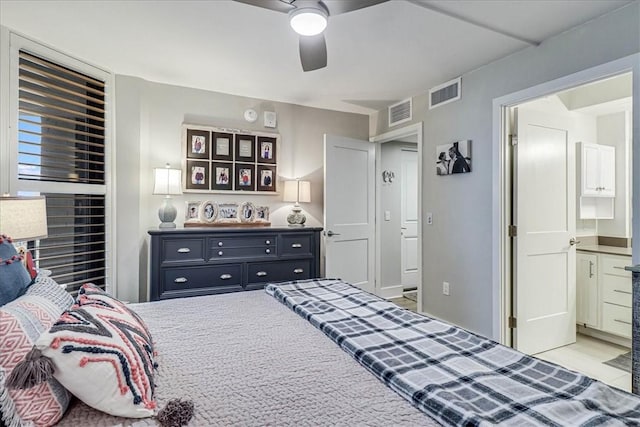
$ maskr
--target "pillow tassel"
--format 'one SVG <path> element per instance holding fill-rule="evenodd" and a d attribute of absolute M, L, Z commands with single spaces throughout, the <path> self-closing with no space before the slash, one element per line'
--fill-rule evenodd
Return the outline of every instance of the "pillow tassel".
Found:
<path fill-rule="evenodd" d="M 190 400 L 173 399 L 168 401 L 164 408 L 157 413 L 156 419 L 162 427 L 179 427 L 187 425 L 193 416 L 194 410 L 194 403 Z"/>
<path fill-rule="evenodd" d="M 16 365 L 7 379 L 6 384 L 7 388 L 20 389 L 28 389 L 47 381 L 53 378 L 54 366 L 51 359 L 42 355 L 41 351 L 34 346 L 26 355 L 24 360 L 20 362 Z"/>

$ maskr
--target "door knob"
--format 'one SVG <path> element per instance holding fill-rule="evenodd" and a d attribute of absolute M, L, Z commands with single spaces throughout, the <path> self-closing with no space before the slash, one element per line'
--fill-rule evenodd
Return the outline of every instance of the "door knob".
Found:
<path fill-rule="evenodd" d="M 575 245 L 582 242 L 579 242 L 581 241 L 574 239 L 576 238 L 571 238 L 569 242 L 571 246 Z"/>
<path fill-rule="evenodd" d="M 326 232 L 326 235 L 329 237 L 336 235 L 340 235 L 340 233 L 334 233 L 334 232 L 330 230 Z"/>

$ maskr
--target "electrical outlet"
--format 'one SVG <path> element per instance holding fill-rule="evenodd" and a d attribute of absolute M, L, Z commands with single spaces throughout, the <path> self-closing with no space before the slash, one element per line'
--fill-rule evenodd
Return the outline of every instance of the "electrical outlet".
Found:
<path fill-rule="evenodd" d="M 428 225 L 432 225 L 433 223 L 433 213 L 429 212 L 426 215 L 426 220 Z"/>
<path fill-rule="evenodd" d="M 450 284 L 447 282 L 443 282 L 443 288 L 442 290 L 443 294 L 449 296 L 450 294 Z"/>

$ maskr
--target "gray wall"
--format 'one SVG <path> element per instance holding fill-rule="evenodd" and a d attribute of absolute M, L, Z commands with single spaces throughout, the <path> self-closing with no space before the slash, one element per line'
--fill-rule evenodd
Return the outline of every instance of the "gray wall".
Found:
<path fill-rule="evenodd" d="M 419 95 L 413 98 L 413 122 L 424 121 L 423 149 L 423 162 L 425 173 L 423 179 L 422 212 L 433 212 L 434 224 L 423 228 L 423 306 L 426 312 L 488 336 L 494 336 L 492 316 L 500 309 L 493 297 L 493 278 L 492 239 L 499 231 L 492 228 L 492 176 L 498 165 L 492 154 L 493 99 L 586 69 L 640 52 L 640 3 L 636 2 L 630 5 L 546 41 L 536 47 L 531 47 L 473 71 L 462 76 L 462 100 L 428 111 L 427 95 Z M 437 179 L 432 169 L 436 145 L 463 139 L 472 139 L 473 172 Z M 387 111 L 383 110 L 375 114 L 370 124 L 371 135 L 377 135 L 387 131 Z M 638 119 L 639 77 L 634 75 L 634 141 L 638 141 Z M 442 295 L 442 281 L 451 283 L 450 297 Z M 433 86 L 443 82 L 432 82 Z"/>
<path fill-rule="evenodd" d="M 130 301 L 145 300 L 147 295 L 148 253 L 148 229 L 155 228 L 159 223 L 157 212 L 163 196 L 152 196 L 153 168 L 162 167 L 168 161 L 175 167 L 180 167 L 182 156 L 181 125 L 185 123 L 277 132 L 281 135 L 278 175 L 287 178 L 300 177 L 312 181 L 312 202 L 302 206 L 307 215 L 309 225 L 323 225 L 323 133 L 329 133 L 367 140 L 369 118 L 365 115 L 338 112 L 149 82 L 138 78 L 118 75 L 116 79 L 116 189 L 115 194 L 117 215 L 115 256 L 117 268 L 115 282 L 118 298 Z M 286 217 L 292 204 L 282 202 L 282 195 L 227 195 L 199 193 L 173 197 L 173 203 L 178 209 L 177 225 L 183 225 L 185 201 L 211 199 L 217 201 L 250 202 L 270 206 L 272 225 L 286 225 Z M 262 127 L 262 114 L 264 110 L 277 112 L 278 126 L 275 130 Z M 243 112 L 248 108 L 254 108 L 259 114 L 259 120 L 252 124 L 243 121 Z"/>

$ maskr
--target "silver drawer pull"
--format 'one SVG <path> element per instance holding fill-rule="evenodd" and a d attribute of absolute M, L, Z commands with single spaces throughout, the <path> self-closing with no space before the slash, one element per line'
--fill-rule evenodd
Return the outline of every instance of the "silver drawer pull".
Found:
<path fill-rule="evenodd" d="M 265 243 L 265 244 L 270 245 L 271 243 L 271 241 L 270 240 L 266 240 Z"/>
<path fill-rule="evenodd" d="M 631 322 L 626 321 L 618 319 L 614 319 L 614 321 L 625 324 L 631 325 Z"/>
<path fill-rule="evenodd" d="M 219 251 L 218 254 L 219 256 L 223 256 L 223 251 Z"/>
<path fill-rule="evenodd" d="M 225 280 L 231 279 L 232 277 L 232 275 L 228 274 L 222 274 L 220 277 L 220 279 Z"/>
<path fill-rule="evenodd" d="M 219 241 L 218 244 L 219 247 L 222 247 L 223 246 L 223 242 Z"/>
<path fill-rule="evenodd" d="M 256 273 L 256 276 L 261 277 L 267 276 L 267 272 L 263 271 L 260 271 Z"/>
<path fill-rule="evenodd" d="M 298 269 L 294 269 L 293 272 L 296 274 L 301 274 L 305 271 L 301 268 L 296 268 Z"/>
<path fill-rule="evenodd" d="M 619 289 L 615 289 L 612 291 L 619 293 L 627 294 L 631 295 L 632 293 L 632 292 L 620 290 Z"/>
<path fill-rule="evenodd" d="M 271 250 L 270 249 L 266 249 L 265 252 L 266 254 L 270 254 L 271 252 Z"/>
<path fill-rule="evenodd" d="M 302 246 L 303 245 L 299 243 L 295 243 L 290 246 L 293 248 L 301 248 Z"/>
<path fill-rule="evenodd" d="M 615 269 L 625 270 L 625 268 L 620 266 L 613 266 L 614 270 Z"/>
<path fill-rule="evenodd" d="M 180 248 L 176 251 L 179 253 L 190 253 L 190 248 L 186 247 L 182 248 Z"/>
<path fill-rule="evenodd" d="M 189 280 L 187 278 L 183 277 L 179 277 L 175 279 L 174 278 L 174 283 L 185 283 Z"/>

